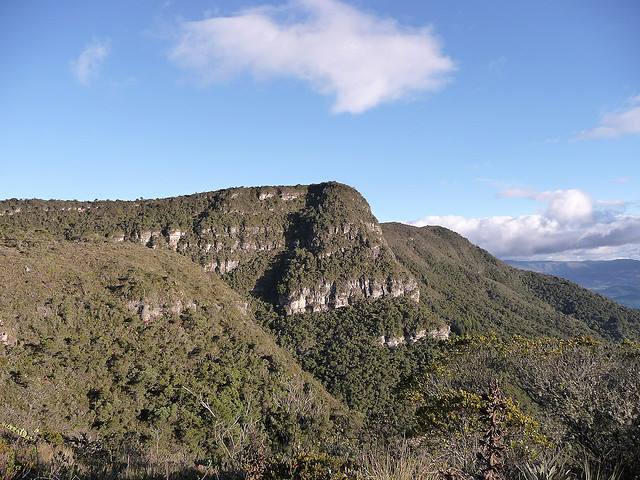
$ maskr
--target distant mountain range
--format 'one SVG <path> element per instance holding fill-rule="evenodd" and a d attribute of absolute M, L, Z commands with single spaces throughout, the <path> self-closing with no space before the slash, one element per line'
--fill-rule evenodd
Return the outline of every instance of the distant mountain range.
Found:
<path fill-rule="evenodd" d="M 515 261 L 507 260 L 506 263 L 521 269 L 547 274 L 567 279 L 593 291 L 613 299 L 622 304 L 634 308 L 640 308 L 640 261 L 627 259 L 620 259 L 608 261 Z"/>

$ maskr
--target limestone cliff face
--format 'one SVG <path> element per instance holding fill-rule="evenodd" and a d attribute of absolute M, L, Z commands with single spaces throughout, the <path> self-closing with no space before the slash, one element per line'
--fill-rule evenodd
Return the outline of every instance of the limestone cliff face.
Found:
<path fill-rule="evenodd" d="M 52 232 L 68 238 L 106 238 L 118 242 L 136 242 L 150 248 L 167 248 L 190 257 L 208 271 L 219 273 L 235 287 L 260 296 L 277 304 L 288 314 L 319 311 L 343 307 L 364 299 L 406 296 L 418 302 L 419 291 L 416 281 L 395 259 L 368 204 L 357 191 L 345 185 L 331 182 L 316 185 L 245 188 L 236 188 L 167 199 L 126 202 L 55 202 L 29 201 L 0 205 L 0 211 L 7 213 L 0 220 L 0 224 L 15 221 L 27 212 Z M 76 225 L 83 225 L 82 231 L 75 232 Z"/>
<path fill-rule="evenodd" d="M 412 344 L 420 341 L 427 337 L 429 337 L 439 341 L 445 341 L 449 339 L 451 332 L 451 327 L 447 324 L 442 324 L 442 325 L 434 327 L 428 331 L 425 329 L 419 329 L 414 332 L 403 335 L 393 336 L 386 336 L 384 335 L 379 338 L 380 345 L 391 348 L 395 348 L 403 344 Z"/>
<path fill-rule="evenodd" d="M 280 302 L 287 314 L 303 313 L 310 311 L 315 312 L 344 307 L 364 299 L 375 299 L 385 296 L 397 297 L 405 296 L 418 303 L 420 294 L 416 280 L 409 277 L 405 278 L 390 276 L 383 280 L 363 276 L 359 278 L 348 280 L 344 282 L 323 280 L 318 284 L 311 287 L 300 287 L 280 296 Z"/>

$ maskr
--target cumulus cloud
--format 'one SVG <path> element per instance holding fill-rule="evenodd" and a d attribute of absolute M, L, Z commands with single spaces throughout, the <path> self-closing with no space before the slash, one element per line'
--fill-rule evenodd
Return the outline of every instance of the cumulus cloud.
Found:
<path fill-rule="evenodd" d="M 110 53 L 110 40 L 95 40 L 87 45 L 76 59 L 73 60 L 70 65 L 72 73 L 80 84 L 86 86 L 96 77 L 101 66 Z"/>
<path fill-rule="evenodd" d="M 177 64 L 196 73 L 205 84 L 247 71 L 257 77 L 284 77 L 295 78 L 309 83 L 317 92 L 335 97 L 332 110 L 337 113 L 361 113 L 382 103 L 390 102 L 424 91 L 434 91 L 443 86 L 455 68 L 453 61 L 442 53 L 440 44 L 429 27 L 416 28 L 403 26 L 391 19 L 377 17 L 336 0 L 294 0 L 282 7 L 269 6 L 245 10 L 231 16 L 218 16 L 196 21 L 186 21 L 181 23 L 176 43 L 170 52 L 170 58 Z"/>
<path fill-rule="evenodd" d="M 640 95 L 628 99 L 629 108 L 622 110 L 604 114 L 596 127 L 583 131 L 578 134 L 577 138 L 584 140 L 593 139 L 614 138 L 629 135 L 636 135 L 640 134 Z"/>
<path fill-rule="evenodd" d="M 593 213 L 593 202 L 587 194 L 579 190 L 574 189 L 540 192 L 530 191 L 518 189 L 508 189 L 499 194 L 504 197 L 527 198 L 546 203 L 547 204 L 546 217 L 566 223 L 582 223 L 587 222 L 592 219 Z"/>
<path fill-rule="evenodd" d="M 439 225 L 452 229 L 499 257 L 515 259 L 570 259 L 634 257 L 640 258 L 640 216 L 625 214 L 619 201 L 593 201 L 589 195 L 579 190 L 571 189 L 542 192 L 519 190 L 506 190 L 501 196 L 508 198 L 530 198 L 541 203 L 543 208 L 537 213 L 519 216 L 498 216 L 479 218 L 468 218 L 460 216 L 428 216 L 410 223 L 417 226 Z"/>

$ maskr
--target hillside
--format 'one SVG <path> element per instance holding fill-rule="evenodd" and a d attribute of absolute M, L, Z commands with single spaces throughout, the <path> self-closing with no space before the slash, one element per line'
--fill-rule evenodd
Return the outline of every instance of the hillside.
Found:
<path fill-rule="evenodd" d="M 562 279 L 510 267 L 447 228 L 378 223 L 365 199 L 353 188 L 333 182 L 309 186 L 238 188 L 158 200 L 76 202 L 11 199 L 0 203 L 0 335 L 0 422 L 0 471 L 7 438 L 20 431 L 75 461 L 85 478 L 121 478 L 134 457 L 138 470 L 153 469 L 152 479 L 171 476 L 158 468 L 188 471 L 171 478 L 203 478 L 202 472 L 224 478 L 305 479 L 382 478 L 374 475 L 355 478 L 353 468 L 374 468 L 378 459 L 407 455 L 443 472 L 452 466 L 475 476 L 482 467 L 480 447 L 486 426 L 485 413 L 495 397 L 498 380 L 509 404 L 510 473 L 560 444 L 575 452 L 615 451 L 607 466 L 620 462 L 635 469 L 636 399 L 639 351 L 640 313 Z M 32 443 L 25 439 L 21 455 L 33 455 Z M 564 376 L 590 379 L 577 387 Z M 250 476 L 255 466 L 262 476 Z"/>
<path fill-rule="evenodd" d="M 307 186 L 236 188 L 159 200 L 75 202 L 71 201 L 11 200 L 0 202 L 0 235 L 29 231 L 45 231 L 55 238 L 70 240 L 103 240 L 139 243 L 148 247 L 174 250 L 190 258 L 208 271 L 219 273 L 228 283 L 241 292 L 249 292 L 278 306 L 286 313 L 316 312 L 351 304 L 363 298 L 378 298 L 386 295 L 419 298 L 419 292 L 414 280 L 396 262 L 386 244 L 379 226 L 366 201 L 357 191 L 345 185 L 331 182 Z"/>
<path fill-rule="evenodd" d="M 460 333 L 492 330 L 504 334 L 571 336 L 586 334 L 618 339 L 625 337 L 637 337 L 640 333 L 640 311 L 626 308 L 612 301 L 569 282 L 541 274 L 518 270 L 497 259 L 454 232 L 441 227 L 415 227 L 396 223 L 382 224 L 384 235 L 396 257 L 418 280 L 424 301 L 442 318 L 451 323 L 454 329 Z"/>
<path fill-rule="evenodd" d="M 4 425 L 17 425 L 31 432 L 38 430 L 48 439 L 86 442 L 80 447 L 94 451 L 96 457 L 126 458 L 142 449 L 153 453 L 153 460 L 175 463 L 212 458 L 223 466 L 233 461 L 251 461 L 251 455 L 291 451 L 298 443 L 322 448 L 323 442 L 349 423 L 345 408 L 340 405 L 254 322 L 252 315 L 246 312 L 246 302 L 214 275 L 208 274 L 184 257 L 167 250 L 153 250 L 135 244 L 75 243 L 45 238 L 0 243 L 0 331 L 7 333 L 6 340 L 0 344 L 0 415 Z"/>
<path fill-rule="evenodd" d="M 621 304 L 633 308 L 640 308 L 640 261 L 624 259 L 605 261 L 520 261 L 506 260 L 506 263 L 518 268 L 563 278 L 576 283 L 583 287 L 610 298 Z"/>
<path fill-rule="evenodd" d="M 546 277 L 518 272 L 448 230 L 429 227 L 418 229 L 399 224 L 379 225 L 365 199 L 353 188 L 333 182 L 318 185 L 236 188 L 157 200 L 76 202 L 70 201 L 12 200 L 0 202 L 0 236 L 8 236 L 30 232 L 45 232 L 59 240 L 82 241 L 93 240 L 142 244 L 153 249 L 172 250 L 191 259 L 206 271 L 218 273 L 236 291 L 267 302 L 284 314 L 320 312 L 355 304 L 362 299 L 406 297 L 429 305 L 435 315 L 461 333 L 494 329 L 506 334 L 549 335 L 593 334 L 614 338 L 638 334 L 639 314 L 562 281 L 552 282 Z"/>

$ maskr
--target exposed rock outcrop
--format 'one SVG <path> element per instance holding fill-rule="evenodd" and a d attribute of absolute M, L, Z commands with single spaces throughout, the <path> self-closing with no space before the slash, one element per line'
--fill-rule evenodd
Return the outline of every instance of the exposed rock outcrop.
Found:
<path fill-rule="evenodd" d="M 17 343 L 17 338 L 13 335 L 11 334 L 7 331 L 1 331 L 0 334 L 0 344 L 10 347 L 15 346 Z"/>
<path fill-rule="evenodd" d="M 127 307 L 132 311 L 139 315 L 141 320 L 145 323 L 149 323 L 165 315 L 179 315 L 186 310 L 194 310 L 198 307 L 194 302 L 178 300 L 169 304 L 160 304 L 145 298 L 144 300 L 132 300 L 127 303 Z"/>
<path fill-rule="evenodd" d="M 376 299 L 387 295 L 393 297 L 405 296 L 418 303 L 420 294 L 417 283 L 414 279 L 389 277 L 383 281 L 373 278 L 363 277 L 342 282 L 336 281 L 331 282 L 324 280 L 312 287 L 302 287 L 280 297 L 280 303 L 287 314 L 324 311 L 335 308 L 345 307 L 364 299 Z"/>
<path fill-rule="evenodd" d="M 179 240 L 185 235 L 182 231 L 178 230 L 173 230 L 168 232 L 166 236 L 169 246 L 172 250 L 177 250 Z"/>
<path fill-rule="evenodd" d="M 406 334 L 402 336 L 384 336 L 379 337 L 379 341 L 380 345 L 391 348 L 394 348 L 402 344 L 414 344 L 425 338 L 429 337 L 439 341 L 443 341 L 448 339 L 451 331 L 450 325 L 443 325 L 441 326 L 430 330 L 422 329 L 416 330 L 416 332 L 412 334 Z"/>
<path fill-rule="evenodd" d="M 429 331 L 428 335 L 433 338 L 441 341 L 448 340 L 450 336 L 451 332 L 451 326 L 447 324 Z"/>
<path fill-rule="evenodd" d="M 381 345 L 390 348 L 394 348 L 400 345 L 405 343 L 406 340 L 404 336 L 391 337 L 381 336 L 379 341 Z"/>

